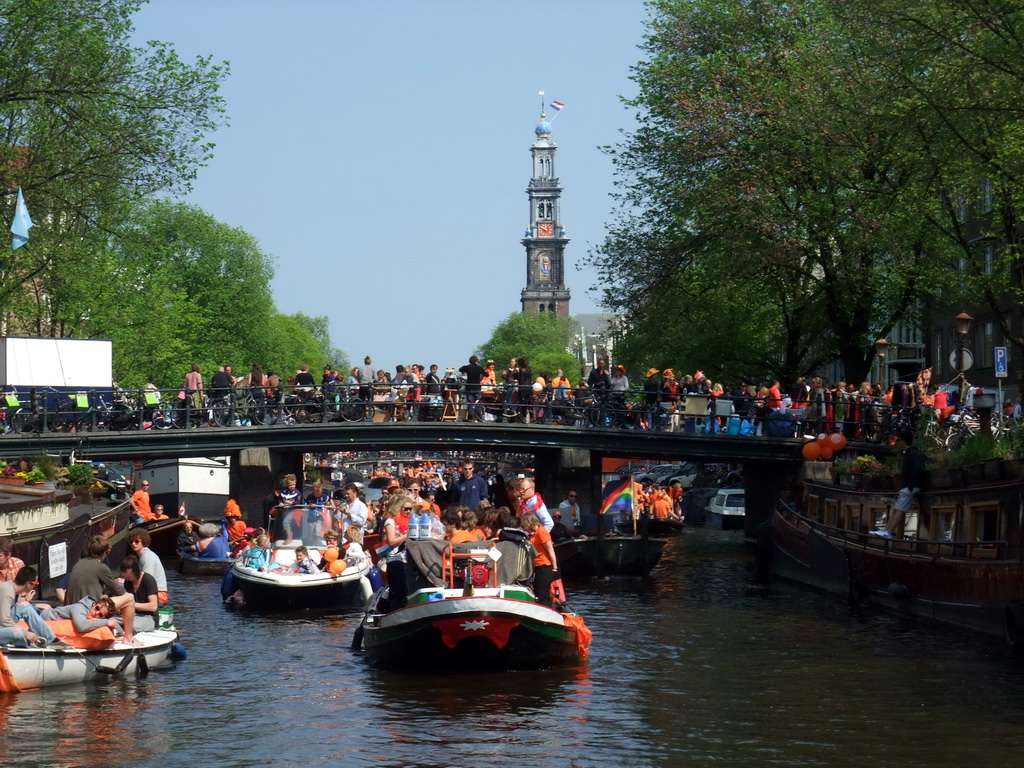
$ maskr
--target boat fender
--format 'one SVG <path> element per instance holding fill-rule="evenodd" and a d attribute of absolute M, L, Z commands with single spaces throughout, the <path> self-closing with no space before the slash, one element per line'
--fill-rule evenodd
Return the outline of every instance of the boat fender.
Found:
<path fill-rule="evenodd" d="M 150 671 L 148 661 L 142 648 L 136 650 L 137 656 L 136 673 L 137 677 L 143 678 L 147 677 Z"/>
<path fill-rule="evenodd" d="M 1016 654 L 1024 654 L 1024 603 L 1018 602 L 1012 602 L 1007 604 L 1005 611 L 1005 633 L 1007 642 L 1012 651 Z"/>
<path fill-rule="evenodd" d="M 362 576 L 359 581 L 364 601 L 368 599 L 372 595 L 374 591 L 369 579 L 365 576 Z"/>
<path fill-rule="evenodd" d="M 383 585 L 383 579 L 381 572 L 377 566 L 371 566 L 367 576 L 374 591 L 380 589 Z"/>
<path fill-rule="evenodd" d="M 888 593 L 894 598 L 900 600 L 908 598 L 910 594 L 906 586 L 900 583 L 894 582 L 888 586 Z"/>
<path fill-rule="evenodd" d="M 170 655 L 170 658 L 176 660 L 185 660 L 188 656 L 186 649 L 179 641 L 172 644 Z"/>

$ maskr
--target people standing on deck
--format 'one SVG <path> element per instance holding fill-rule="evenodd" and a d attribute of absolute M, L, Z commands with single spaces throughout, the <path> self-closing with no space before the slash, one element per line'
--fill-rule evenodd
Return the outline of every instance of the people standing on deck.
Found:
<path fill-rule="evenodd" d="M 149 491 L 150 483 L 146 480 L 142 480 L 139 488 L 132 495 L 128 501 L 133 511 L 132 520 L 137 523 L 145 522 L 153 519 L 153 513 L 150 506 L 150 496 Z"/>
<path fill-rule="evenodd" d="M 535 481 L 531 478 L 521 478 L 514 487 L 518 504 L 518 517 L 529 513 L 537 516 L 546 530 L 550 531 L 555 523 L 547 508 L 540 493 L 536 492 Z"/>
<path fill-rule="evenodd" d="M 488 498 L 489 490 L 486 480 L 475 473 L 475 463 L 471 460 L 463 461 L 463 477 L 455 482 L 452 488 L 452 496 L 451 503 L 460 505 L 476 511 L 481 500 Z"/>
<path fill-rule="evenodd" d="M 921 490 L 923 465 L 919 449 L 914 444 L 914 434 L 912 429 L 905 428 L 899 431 L 898 438 L 903 457 L 902 468 L 902 486 L 898 494 L 891 513 L 888 518 L 884 527 L 872 532 L 875 535 L 888 539 L 902 537 L 904 520 L 914 498 Z"/>
<path fill-rule="evenodd" d="M 387 579 L 389 588 L 389 611 L 404 607 L 407 594 L 406 568 L 407 556 L 405 545 L 407 538 L 409 517 L 415 509 L 414 500 L 405 493 L 396 492 L 389 498 L 385 514 L 382 541 L 391 548 L 385 558 Z"/>
<path fill-rule="evenodd" d="M 534 559 L 534 566 L 533 589 L 537 602 L 548 607 L 553 607 L 551 592 L 551 585 L 555 578 L 558 570 L 557 559 L 550 534 L 537 515 L 530 513 L 522 515 L 520 522 L 521 528 L 530 534 L 530 540 L 537 553 Z"/>
<path fill-rule="evenodd" d="M 355 526 L 361 530 L 365 527 L 369 515 L 369 511 L 366 505 L 359 497 L 358 487 L 353 483 L 347 483 L 342 490 L 342 495 L 346 504 L 334 514 L 338 531 L 344 531 L 350 526 Z"/>

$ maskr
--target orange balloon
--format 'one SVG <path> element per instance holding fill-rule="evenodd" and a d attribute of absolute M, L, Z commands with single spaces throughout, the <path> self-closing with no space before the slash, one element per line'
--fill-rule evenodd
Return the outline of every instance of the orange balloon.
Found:
<path fill-rule="evenodd" d="M 328 563 L 332 563 L 338 559 L 339 555 L 339 551 L 337 547 L 328 547 L 325 551 L 323 557 Z"/>
<path fill-rule="evenodd" d="M 809 461 L 812 461 L 820 457 L 822 450 L 820 445 L 815 441 L 805 443 L 802 449 L 802 454 L 805 459 Z"/>
<path fill-rule="evenodd" d="M 829 435 L 829 444 L 833 451 L 839 451 L 846 447 L 847 440 L 843 433 L 835 432 Z"/>
<path fill-rule="evenodd" d="M 815 442 L 820 446 L 818 447 L 824 448 L 828 443 L 829 439 L 827 433 L 819 433 L 815 439 Z"/>
<path fill-rule="evenodd" d="M 329 564 L 329 573 L 334 576 L 338 576 L 346 570 L 347 564 L 345 560 L 341 559 L 336 559 Z"/>
<path fill-rule="evenodd" d="M 826 446 L 821 449 L 820 456 L 819 458 L 826 461 L 832 459 L 834 454 L 832 448 Z"/>

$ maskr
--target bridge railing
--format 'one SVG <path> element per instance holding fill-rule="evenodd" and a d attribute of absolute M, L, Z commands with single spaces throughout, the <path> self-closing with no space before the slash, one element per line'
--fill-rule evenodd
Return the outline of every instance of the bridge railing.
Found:
<path fill-rule="evenodd" d="M 347 422 L 384 423 L 432 421 L 446 423 L 512 423 L 523 426 L 550 425 L 589 429 L 662 431 L 749 436 L 790 437 L 842 431 L 848 438 L 888 443 L 897 427 L 920 418 L 931 419 L 930 408 L 915 412 L 896 410 L 879 400 L 856 397 L 836 402 L 801 403 L 795 408 L 770 410 L 760 398 L 682 394 L 672 401 L 635 389 L 619 392 L 576 389 L 569 397 L 542 387 L 499 386 L 479 391 L 457 383 L 435 385 L 375 385 L 368 399 L 366 390 L 341 384 L 331 387 L 241 387 L 200 392 L 120 389 L 63 392 L 39 388 L 27 394 L 9 391 L 0 397 L 0 429 L 1 433 L 148 430 L 212 427 L 228 428 L 318 422 Z"/>

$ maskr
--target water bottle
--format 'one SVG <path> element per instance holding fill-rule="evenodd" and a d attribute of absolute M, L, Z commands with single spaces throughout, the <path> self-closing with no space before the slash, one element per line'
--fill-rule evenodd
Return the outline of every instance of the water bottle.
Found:
<path fill-rule="evenodd" d="M 423 515 L 418 511 L 414 510 L 410 517 L 408 538 L 415 540 L 419 540 L 422 536 L 422 519 Z"/>

